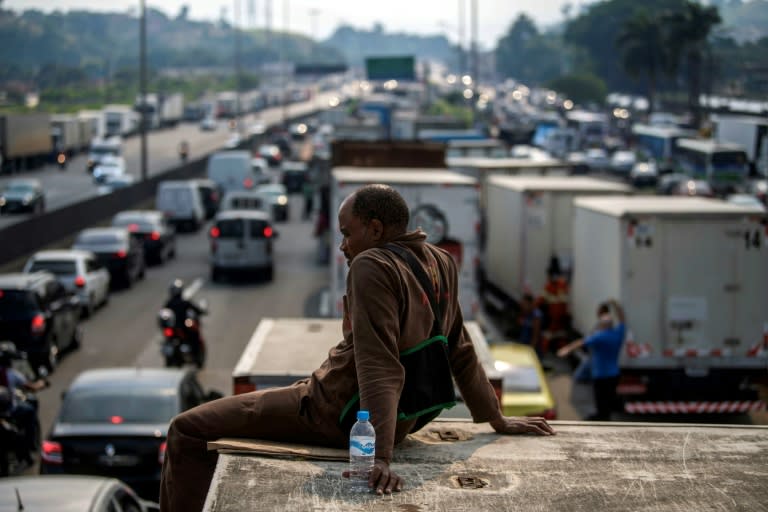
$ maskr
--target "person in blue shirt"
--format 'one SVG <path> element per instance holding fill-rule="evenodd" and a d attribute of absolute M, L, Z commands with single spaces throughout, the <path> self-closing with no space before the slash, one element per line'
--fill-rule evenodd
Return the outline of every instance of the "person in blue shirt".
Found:
<path fill-rule="evenodd" d="M 556 354 L 560 357 L 564 357 L 573 351 L 581 347 L 587 348 L 590 354 L 592 380 L 596 412 L 588 417 L 587 420 L 610 421 L 611 412 L 617 402 L 616 389 L 620 372 L 618 363 L 620 351 L 625 337 L 625 315 L 623 309 L 615 299 L 604 303 L 597 308 L 598 325 L 595 331 L 585 338 L 578 339 L 562 347 Z"/>
<path fill-rule="evenodd" d="M 541 346 L 541 332 L 542 328 L 541 324 L 543 315 L 540 309 L 535 305 L 534 298 L 531 294 L 525 294 L 520 304 L 521 308 L 519 318 L 519 331 L 518 342 L 524 344 L 531 346 L 535 349 L 540 358 L 542 357 Z"/>

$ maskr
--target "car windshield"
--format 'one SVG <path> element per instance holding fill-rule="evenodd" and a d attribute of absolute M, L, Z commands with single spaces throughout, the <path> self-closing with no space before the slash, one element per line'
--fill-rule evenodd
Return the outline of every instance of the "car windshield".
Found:
<path fill-rule="evenodd" d="M 77 238 L 76 243 L 79 244 L 93 244 L 97 245 L 104 244 L 114 244 L 122 242 L 122 238 L 117 235 L 113 234 L 82 234 Z"/>
<path fill-rule="evenodd" d="M 262 193 L 273 196 L 278 196 L 286 194 L 285 188 L 281 187 L 277 187 L 270 186 L 266 187 L 261 187 L 257 190 Z"/>
<path fill-rule="evenodd" d="M 30 268 L 29 272 L 42 271 L 47 271 L 59 276 L 73 275 L 77 273 L 75 261 L 69 260 L 37 260 L 39 261 L 34 261 Z"/>
<path fill-rule="evenodd" d="M 179 410 L 175 393 L 165 389 L 151 390 L 144 387 L 124 388 L 118 389 L 112 386 L 99 388 L 78 390 L 67 394 L 58 420 L 63 423 L 100 423 L 127 424 L 152 423 L 168 423 Z"/>
<path fill-rule="evenodd" d="M 10 192 L 21 193 L 29 193 L 34 192 L 34 188 L 32 185 L 25 183 L 11 183 L 7 186 L 6 190 Z"/>
<path fill-rule="evenodd" d="M 16 290 L 0 290 L 0 313 L 4 313 L 7 314 L 12 312 L 27 311 L 36 307 L 32 295 L 24 291 Z"/>
<path fill-rule="evenodd" d="M 511 366 L 503 371 L 503 392 L 539 392 L 541 387 L 537 371 L 534 367 L 526 366 Z"/>

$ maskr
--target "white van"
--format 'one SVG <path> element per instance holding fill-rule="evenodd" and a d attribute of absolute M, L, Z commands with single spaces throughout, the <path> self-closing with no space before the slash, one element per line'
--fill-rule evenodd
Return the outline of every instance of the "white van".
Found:
<path fill-rule="evenodd" d="M 263 192 L 255 190 L 245 190 L 241 191 L 230 191 L 225 193 L 220 204 L 219 211 L 236 210 L 262 211 L 267 213 L 270 222 L 274 222 L 274 216 L 269 198 L 265 196 Z"/>
<path fill-rule="evenodd" d="M 185 227 L 193 231 L 197 231 L 203 223 L 205 218 L 205 210 L 202 202 L 197 184 L 192 180 L 179 180 L 177 181 L 161 181 L 158 186 L 156 196 L 156 209 L 164 212 L 169 222 L 180 228 Z"/>
<path fill-rule="evenodd" d="M 252 159 L 251 155 L 248 151 L 238 150 L 216 152 L 209 157 L 207 165 L 207 178 L 216 183 L 222 192 L 226 192 L 232 190 L 248 190 L 254 188 L 259 182 L 259 176 L 252 166 Z"/>
<path fill-rule="evenodd" d="M 210 250 L 211 278 L 214 282 L 220 279 L 223 272 L 238 270 L 254 270 L 263 272 L 265 279 L 271 281 L 274 273 L 273 252 L 273 242 L 278 236 L 267 213 L 259 210 L 230 210 L 219 212 L 215 217 L 209 233 L 211 244 Z"/>

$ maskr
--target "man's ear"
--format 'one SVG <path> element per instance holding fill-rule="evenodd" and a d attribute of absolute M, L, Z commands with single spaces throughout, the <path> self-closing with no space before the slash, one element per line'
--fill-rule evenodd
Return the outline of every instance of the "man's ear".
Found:
<path fill-rule="evenodd" d="M 369 224 L 369 230 L 370 228 L 373 240 L 378 241 L 383 237 L 384 233 L 384 227 L 382 222 L 378 219 L 372 219 Z"/>

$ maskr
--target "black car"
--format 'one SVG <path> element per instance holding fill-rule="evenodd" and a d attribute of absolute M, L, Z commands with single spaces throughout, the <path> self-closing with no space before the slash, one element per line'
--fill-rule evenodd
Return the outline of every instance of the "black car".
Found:
<path fill-rule="evenodd" d="M 129 210 L 118 213 L 112 220 L 112 226 L 126 228 L 134 238 L 143 244 L 146 263 L 154 262 L 161 264 L 168 259 L 173 258 L 176 253 L 176 236 L 175 229 L 168 221 L 163 212 L 156 210 Z"/>
<path fill-rule="evenodd" d="M 41 213 L 45 211 L 45 195 L 40 180 L 36 179 L 16 179 L 10 180 L 0 196 L 0 213 L 22 213 L 26 212 Z"/>
<path fill-rule="evenodd" d="M 282 170 L 282 184 L 285 186 L 288 193 L 302 193 L 305 182 L 308 180 L 308 167 L 305 162 L 297 161 L 287 161 L 283 163 Z"/>
<path fill-rule="evenodd" d="M 206 219 L 212 219 L 218 211 L 222 195 L 217 185 L 214 181 L 206 179 L 193 180 L 198 187 L 202 203 L 205 210 Z"/>
<path fill-rule="evenodd" d="M 156 501 L 159 491 L 160 472 L 165 454 L 167 430 L 172 418 L 179 413 L 223 395 L 214 391 L 205 392 L 197 379 L 195 371 L 189 368 L 181 369 L 141 368 L 123 367 L 85 370 L 78 375 L 63 395 L 63 401 L 49 434 L 42 443 L 40 469 L 42 474 L 84 474 L 105 476 L 118 478 L 128 484 L 141 496 Z"/>
<path fill-rule="evenodd" d="M 145 273 L 144 245 L 129 233 L 128 229 L 119 227 L 109 227 L 107 228 L 91 228 L 81 231 L 76 238 L 72 248 L 90 251 L 94 253 L 101 264 L 109 270 L 112 284 L 121 283 L 128 289 L 135 281 L 144 277 Z"/>
<path fill-rule="evenodd" d="M 82 330 L 79 322 L 82 308 L 81 302 L 75 294 L 68 292 L 52 273 L 42 271 L 27 274 L 17 273 L 0 275 L 0 340 L 12 341 L 19 350 L 26 353 L 32 366 L 36 369 L 43 367 L 50 372 L 55 366 L 61 351 L 78 347 L 82 339 Z"/>

